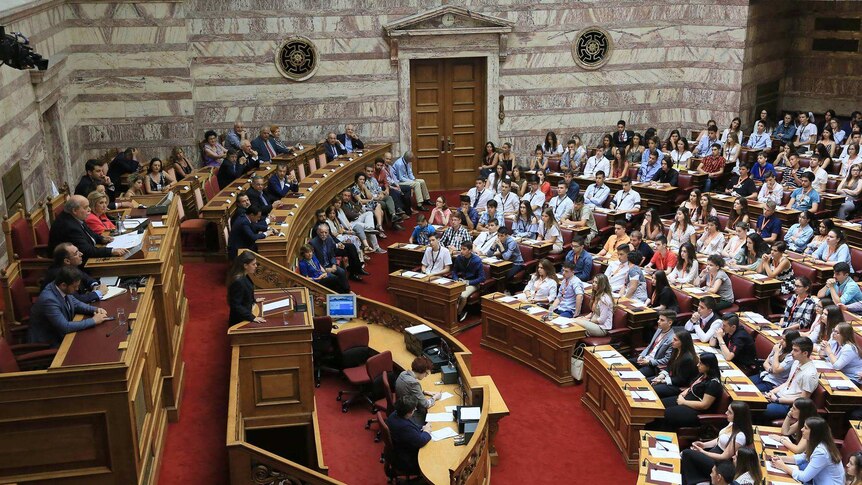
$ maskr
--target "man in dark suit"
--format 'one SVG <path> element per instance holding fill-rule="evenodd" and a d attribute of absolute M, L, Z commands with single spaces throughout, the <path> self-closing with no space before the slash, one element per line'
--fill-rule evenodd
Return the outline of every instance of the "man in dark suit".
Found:
<path fill-rule="evenodd" d="M 636 359 L 632 359 L 632 363 L 639 367 L 639 371 L 646 377 L 653 377 L 658 375 L 659 371 L 667 366 L 670 360 L 672 353 L 672 343 L 674 334 L 672 330 L 672 326 L 676 319 L 676 312 L 672 310 L 663 310 L 659 312 L 657 328 L 650 342 L 638 356 Z"/>
<path fill-rule="evenodd" d="M 108 244 L 113 238 L 96 234 L 88 227 L 84 223 L 90 212 L 89 202 L 87 198 L 79 195 L 73 195 L 64 203 L 64 211 L 57 218 L 51 226 L 49 238 L 49 251 L 53 251 L 60 243 L 67 242 L 74 244 L 83 254 L 84 264 L 88 258 L 99 258 L 125 255 L 128 251 L 122 248 L 97 247 L 96 244 Z"/>
<path fill-rule="evenodd" d="M 252 205 L 247 193 L 242 192 L 237 195 L 237 206 L 231 222 L 232 226 L 238 220 L 246 215 L 246 210 Z M 268 227 L 265 220 L 260 220 L 252 227 L 259 232 L 265 231 Z"/>
<path fill-rule="evenodd" d="M 357 150 L 364 150 L 364 144 L 355 132 L 355 129 L 353 125 L 347 125 L 345 128 L 345 133 L 337 135 L 337 139 L 349 154 Z"/>
<path fill-rule="evenodd" d="M 251 188 L 247 189 L 246 192 L 252 204 L 260 207 L 262 212 L 262 217 L 266 218 L 272 210 L 281 206 L 283 202 L 279 200 L 273 200 L 268 197 L 265 190 L 266 188 L 266 182 L 264 177 L 259 175 L 252 177 Z"/>
<path fill-rule="evenodd" d="M 288 169 L 287 165 L 279 164 L 275 172 L 271 175 L 266 191 L 266 195 L 273 201 L 283 199 L 289 192 L 298 192 L 299 188 L 298 180 L 296 179 L 295 172 L 291 171 L 288 175 Z"/>
<path fill-rule="evenodd" d="M 343 155 L 348 153 L 344 146 L 339 141 L 335 133 L 333 132 L 329 132 L 323 146 L 325 151 L 327 162 L 330 162 L 338 156 Z"/>
<path fill-rule="evenodd" d="M 261 231 L 258 225 L 261 218 L 261 209 L 255 205 L 252 205 L 245 210 L 244 216 L 237 218 L 231 228 L 228 243 L 228 255 L 231 260 L 236 258 L 239 249 L 248 249 L 257 252 L 257 248 L 256 241 L 267 236 L 267 230 Z"/>
<path fill-rule="evenodd" d="M 109 204 L 108 208 L 112 210 L 123 207 L 131 207 L 131 202 L 121 203 L 116 202 L 117 195 L 115 186 L 110 178 L 106 176 L 106 167 L 107 163 L 100 160 L 92 159 L 87 161 L 85 166 L 86 174 L 82 176 L 75 188 L 74 194 L 86 197 L 92 192 L 98 190 L 99 186 L 104 187 L 104 191 L 109 199 Z"/>
<path fill-rule="evenodd" d="M 623 120 L 619 120 L 617 124 L 617 131 L 613 133 L 612 137 L 612 141 L 616 147 L 620 148 L 625 146 L 629 143 L 632 138 L 634 134 L 632 130 L 626 130 L 626 122 Z"/>
<path fill-rule="evenodd" d="M 275 150 L 277 155 L 286 154 L 290 155 L 294 153 L 294 147 L 289 146 L 280 139 L 280 133 L 281 135 L 280 127 L 276 125 L 272 125 L 270 128 L 270 137 L 269 139 Z"/>
<path fill-rule="evenodd" d="M 391 459 L 395 468 L 409 474 L 416 474 L 420 472 L 418 461 L 418 451 L 432 439 L 430 433 L 431 427 L 429 423 L 421 427 L 411 419 L 417 407 L 417 399 L 412 396 L 404 396 L 395 402 L 395 411 L 387 418 L 386 423 L 389 429 L 393 446 Z"/>
<path fill-rule="evenodd" d="M 121 187 L 121 175 L 135 173 L 139 171 L 140 167 L 139 163 L 136 158 L 137 154 L 137 149 L 129 147 L 122 153 L 118 154 L 110 163 L 107 175 L 111 180 L 114 186 Z"/>
<path fill-rule="evenodd" d="M 241 164 L 244 163 L 244 168 L 246 173 L 256 170 L 260 167 L 260 160 L 258 152 L 252 148 L 251 141 L 249 140 L 242 140 L 240 143 L 240 148 L 238 154 L 238 159 Z M 242 162 L 244 158 L 245 162 Z"/>
<path fill-rule="evenodd" d="M 76 268 L 68 266 L 60 269 L 54 281 L 48 284 L 38 297 L 31 310 L 28 339 L 32 343 L 44 343 L 58 348 L 66 334 L 90 328 L 105 321 L 108 317 L 104 309 L 94 307 L 81 302 L 72 295 L 77 293 L 82 277 L 81 272 Z M 76 314 L 84 314 L 92 317 L 77 321 L 73 321 Z"/>
<path fill-rule="evenodd" d="M 107 289 L 105 285 L 101 284 L 99 280 L 93 278 L 82 269 L 83 254 L 72 243 L 61 243 L 55 249 L 53 253 L 53 262 L 46 272 L 41 281 L 41 286 L 40 290 L 44 290 L 46 286 L 55 280 L 57 275 L 62 268 L 66 267 L 70 267 L 79 269 L 81 273 L 81 282 L 77 292 L 72 295 L 83 303 L 91 303 L 100 300 Z"/>
<path fill-rule="evenodd" d="M 229 149 L 226 156 L 220 166 L 217 175 L 217 181 L 220 189 L 227 187 L 245 172 L 245 166 L 238 163 L 237 153 L 234 149 Z"/>
<path fill-rule="evenodd" d="M 362 262 L 355 245 L 336 242 L 330 235 L 329 226 L 325 223 L 319 223 L 316 227 L 316 236 L 310 241 L 310 245 L 313 247 L 315 255 L 328 273 L 345 271 L 336 264 L 336 256 L 346 256 L 348 259 L 348 268 L 349 278 L 355 281 L 362 281 L 361 275 L 369 275 L 362 267 Z"/>
<path fill-rule="evenodd" d="M 277 153 L 275 148 L 269 139 L 270 135 L 270 132 L 268 128 L 262 128 L 259 133 L 258 137 L 251 141 L 251 146 L 257 153 L 261 162 L 270 162 L 277 154 Z"/>

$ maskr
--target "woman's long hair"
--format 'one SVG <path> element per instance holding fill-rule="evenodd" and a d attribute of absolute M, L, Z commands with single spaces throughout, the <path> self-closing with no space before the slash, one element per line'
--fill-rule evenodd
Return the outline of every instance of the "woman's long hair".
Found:
<path fill-rule="evenodd" d="M 735 435 L 741 432 L 745 437 L 745 446 L 753 444 L 753 432 L 751 414 L 750 409 L 747 403 L 742 401 L 735 401 L 730 404 L 730 409 L 733 410 L 734 416 L 732 426 L 732 433 L 731 442 L 735 444 Z"/>
<path fill-rule="evenodd" d="M 682 356 L 689 355 L 693 363 L 698 363 L 698 355 L 695 349 L 691 335 L 692 334 L 682 327 L 675 327 L 673 330 L 676 338 L 680 341 L 680 345 L 679 349 L 674 348 L 668 364 L 668 367 L 670 374 L 674 375 L 679 371 L 679 367 L 682 361 Z"/>
<path fill-rule="evenodd" d="M 817 446 L 821 445 L 825 445 L 830 460 L 833 464 L 841 462 L 841 456 L 836 446 L 829 427 L 825 420 L 818 416 L 806 418 L 804 423 L 809 429 L 809 437 L 805 452 L 806 457 L 809 461 L 813 453 Z"/>
<path fill-rule="evenodd" d="M 256 257 L 254 253 L 250 251 L 245 251 L 238 255 L 234 260 L 228 273 L 226 284 L 227 287 L 235 281 L 245 276 L 245 265 L 246 265 L 254 261 Z"/>

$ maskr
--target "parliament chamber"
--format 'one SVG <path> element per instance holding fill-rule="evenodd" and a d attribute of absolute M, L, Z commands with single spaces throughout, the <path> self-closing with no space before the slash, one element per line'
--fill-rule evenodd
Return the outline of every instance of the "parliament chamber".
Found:
<path fill-rule="evenodd" d="M 862 6 L 857 2 L 756 0 L 677 2 L 388 2 L 224 0 L 12 0 L 0 6 L 0 215 L 0 484 L 466 484 L 511 483 L 862 485 L 862 79 L 853 68 L 862 57 Z"/>

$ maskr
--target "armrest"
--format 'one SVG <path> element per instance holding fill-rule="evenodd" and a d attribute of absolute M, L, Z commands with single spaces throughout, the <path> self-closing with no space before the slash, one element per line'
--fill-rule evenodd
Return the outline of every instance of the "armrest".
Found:
<path fill-rule="evenodd" d="M 17 356 L 22 356 L 32 352 L 35 352 L 50 349 L 50 345 L 43 343 L 27 343 L 23 344 L 19 344 L 11 345 L 10 347 L 13 353 Z"/>
<path fill-rule="evenodd" d="M 631 332 L 631 329 L 625 327 L 623 328 L 613 328 L 609 330 L 607 335 L 610 336 L 615 337 L 623 335 L 625 335 Z"/>
<path fill-rule="evenodd" d="M 737 306 L 741 307 L 748 304 L 755 303 L 759 301 L 759 299 L 750 297 L 746 298 L 737 298 L 734 302 Z"/>
<path fill-rule="evenodd" d="M 39 257 L 49 259 L 50 255 L 47 244 L 38 244 L 34 246 L 35 253 L 39 256 Z"/>
<path fill-rule="evenodd" d="M 56 355 L 58 349 L 47 349 L 16 356 L 16 360 L 19 366 L 22 371 L 48 368 Z"/>

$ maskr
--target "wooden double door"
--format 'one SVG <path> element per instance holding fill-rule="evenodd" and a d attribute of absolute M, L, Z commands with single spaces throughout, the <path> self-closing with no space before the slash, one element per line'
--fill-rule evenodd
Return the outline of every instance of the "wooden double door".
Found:
<path fill-rule="evenodd" d="M 473 186 L 482 157 L 486 130 L 486 58 L 452 58 L 412 60 L 410 68 L 411 130 L 411 148 L 415 156 L 414 171 L 417 177 L 425 179 L 429 189 L 434 190 L 458 189 Z"/>

